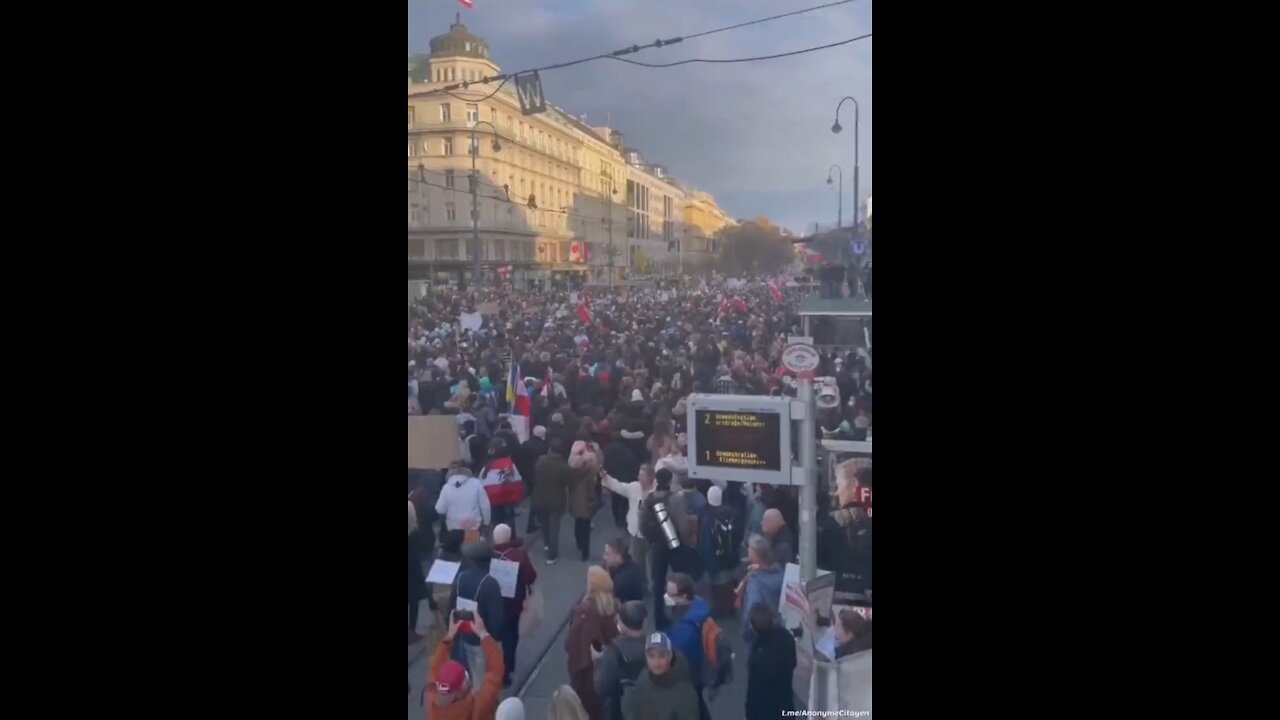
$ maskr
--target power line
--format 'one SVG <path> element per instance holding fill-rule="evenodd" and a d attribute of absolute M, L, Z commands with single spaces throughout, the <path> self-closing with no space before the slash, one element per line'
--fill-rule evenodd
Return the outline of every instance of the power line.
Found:
<path fill-rule="evenodd" d="M 500 80 L 504 83 L 518 75 L 565 68 L 601 59 L 620 59 L 625 55 L 633 54 L 645 49 L 658 48 L 682 42 L 687 39 L 692 39 L 801 14 L 849 3 L 854 0 L 839 0 L 834 2 L 702 32 L 687 36 L 678 36 L 664 40 L 660 39 L 644 45 L 634 45 L 598 55 L 560 63 L 482 78 L 478 80 L 457 83 L 433 90 L 410 94 L 408 97 L 425 97 L 438 94 L 448 94 L 459 99 L 466 100 L 455 95 L 450 91 L 457 90 L 466 91 L 470 85 L 485 84 Z M 740 62 L 738 61 L 698 61 L 702 62 Z M 488 99 L 499 91 L 496 91 L 482 99 Z M 669 67 L 662 65 L 652 65 L 652 67 Z"/>
<path fill-rule="evenodd" d="M 762 19 L 750 21 L 708 31 L 686 36 L 681 39 L 688 40 L 714 34 L 751 25 L 757 24 L 791 16 L 802 14 L 817 10 L 846 4 L 854 0 L 839 0 L 839 1 L 795 11 L 785 13 Z"/>
<path fill-rule="evenodd" d="M 485 101 L 491 98 L 500 92 L 510 79 L 505 77 L 495 90 L 482 98 L 466 98 L 455 94 L 447 90 L 442 91 L 456 99 L 466 102 L 476 103 Z"/>
<path fill-rule="evenodd" d="M 719 64 L 747 62 L 774 59 L 798 55 L 839 46 L 872 37 L 871 33 L 838 42 L 779 54 L 744 58 L 724 59 L 709 59 L 695 58 L 670 63 L 656 64 L 641 62 L 619 57 L 613 59 L 633 65 L 652 68 L 666 68 L 693 63 L 714 63 Z"/>

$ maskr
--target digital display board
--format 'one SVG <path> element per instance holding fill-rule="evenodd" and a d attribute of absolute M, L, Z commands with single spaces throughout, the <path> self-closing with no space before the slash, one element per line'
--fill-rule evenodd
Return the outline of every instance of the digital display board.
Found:
<path fill-rule="evenodd" d="M 707 466 L 739 469 L 780 471 L 782 467 L 779 429 L 780 418 L 777 412 L 738 412 L 707 409 L 695 411 L 695 420 L 699 437 L 698 450 L 698 463 Z"/>
<path fill-rule="evenodd" d="M 734 395 L 694 394 L 689 397 L 689 476 L 694 479 L 787 485 L 792 483 L 791 401 L 787 398 Z"/>

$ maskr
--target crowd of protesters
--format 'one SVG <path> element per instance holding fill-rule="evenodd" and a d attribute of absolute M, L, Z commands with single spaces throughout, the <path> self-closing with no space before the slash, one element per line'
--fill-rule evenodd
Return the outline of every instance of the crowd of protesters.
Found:
<path fill-rule="evenodd" d="M 718 619 L 738 617 L 749 650 L 747 718 L 775 718 L 793 705 L 788 679 L 795 666 L 794 635 L 777 617 L 785 565 L 796 561 L 800 517 L 795 488 L 693 480 L 687 475 L 687 397 L 700 392 L 769 395 L 794 395 L 794 380 L 780 363 L 787 336 L 801 334 L 797 296 L 778 279 L 756 278 L 740 282 L 651 289 L 560 291 L 531 296 L 494 291 L 464 296 L 443 290 L 420 299 L 409 308 L 408 413 L 455 416 L 463 460 L 441 473 L 410 471 L 409 642 L 416 642 L 417 605 L 425 599 L 432 611 L 427 716 L 435 719 L 514 717 L 523 710 L 496 702 L 502 686 L 510 684 L 526 594 L 538 577 L 527 549 L 538 534 L 548 565 L 560 559 L 560 525 L 571 515 L 576 552 L 587 563 L 594 529 L 610 516 L 614 527 L 599 566 L 588 568 L 582 600 L 574 609 L 565 643 L 570 681 L 553 699 L 552 713 L 595 720 L 710 717 L 705 694 L 730 680 L 731 657 L 718 657 Z M 871 604 L 870 461 L 841 464 L 832 493 L 819 492 L 819 567 L 836 572 Z M 872 422 L 870 349 L 824 354 L 819 375 L 829 377 L 840 401 L 819 412 L 820 437 L 867 440 Z M 838 662 L 856 654 L 870 700 L 870 619 L 846 609 L 835 620 Z M 427 592 L 422 562 L 436 556 L 463 565 L 452 586 Z M 494 557 L 520 564 L 516 598 L 503 598 L 488 573 Z M 510 416 L 514 395 L 528 396 L 528 417 L 516 431 Z M 516 505 L 530 498 L 523 539 L 516 537 Z M 494 492 L 493 476 L 522 485 L 520 493 Z M 459 596 L 473 609 L 458 620 Z M 524 388 L 507 388 L 513 376 Z"/>

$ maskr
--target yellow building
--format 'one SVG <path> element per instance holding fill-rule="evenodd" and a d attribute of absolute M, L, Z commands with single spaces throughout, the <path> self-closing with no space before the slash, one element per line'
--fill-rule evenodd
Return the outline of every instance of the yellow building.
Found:
<path fill-rule="evenodd" d="M 459 21 L 430 41 L 430 54 L 409 57 L 408 110 L 408 219 L 409 279 L 443 283 L 470 280 L 473 267 L 471 175 L 473 164 L 477 174 L 477 215 L 482 281 L 487 284 L 508 267 L 516 288 L 534 289 L 569 280 L 602 284 L 625 277 L 637 257 L 659 267 L 670 268 L 683 238 L 684 192 L 658 168 L 628 161 L 618 132 L 605 128 L 593 128 L 548 101 L 546 112 L 524 116 L 513 82 L 491 83 L 443 92 L 444 85 L 477 81 L 500 74 L 486 41 L 470 33 Z"/>
<path fill-rule="evenodd" d="M 720 249 L 716 246 L 715 235 L 725 227 L 736 224 L 735 220 L 724 213 L 710 194 L 702 191 L 691 190 L 686 193 L 686 203 L 683 209 L 685 240 L 684 250 L 686 254 L 687 267 L 696 268 L 710 263 Z"/>

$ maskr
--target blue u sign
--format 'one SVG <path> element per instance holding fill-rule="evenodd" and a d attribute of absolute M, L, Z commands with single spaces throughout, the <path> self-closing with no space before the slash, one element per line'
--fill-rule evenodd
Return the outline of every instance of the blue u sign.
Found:
<path fill-rule="evenodd" d="M 851 252 L 857 256 L 861 256 L 865 254 L 866 249 L 866 245 L 865 241 L 859 240 L 853 240 L 851 243 Z"/>

